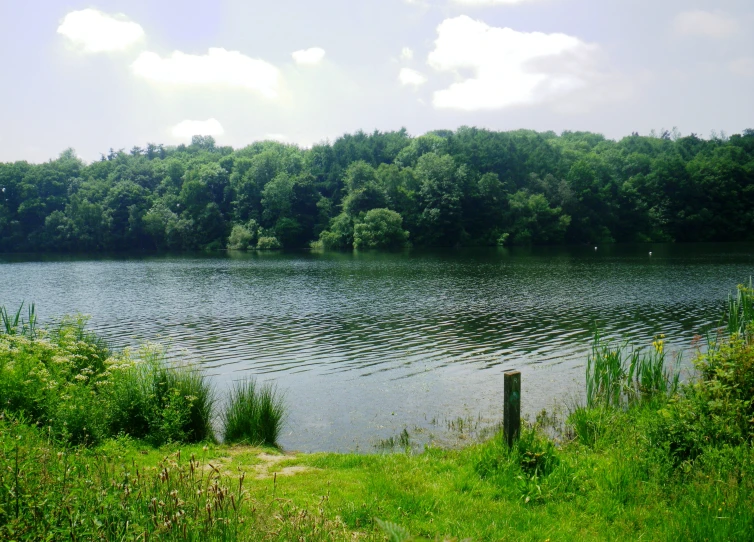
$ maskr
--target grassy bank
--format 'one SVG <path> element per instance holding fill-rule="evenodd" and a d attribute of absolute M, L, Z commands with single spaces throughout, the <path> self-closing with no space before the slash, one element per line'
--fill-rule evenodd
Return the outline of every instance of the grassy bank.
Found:
<path fill-rule="evenodd" d="M 754 540 L 754 345 L 750 334 L 752 289 L 741 288 L 728 307 L 730 328 L 711 342 L 708 353 L 697 357 L 695 376 L 681 385 L 660 337 L 642 353 L 597 341 L 587 364 L 587 402 L 560 421 L 544 416 L 523 431 L 520 441 L 509 450 L 499 437 L 458 450 L 431 448 L 420 454 L 400 453 L 377 455 L 325 454 L 282 454 L 278 449 L 220 445 L 189 430 L 194 399 L 166 399 L 161 405 L 174 406 L 174 416 L 152 414 L 142 434 L 129 434 L 130 426 L 112 424 L 127 409 L 113 402 L 109 384 L 96 386 L 96 382 L 115 382 L 114 374 L 137 367 L 153 376 L 136 382 L 153 382 L 164 366 L 143 355 L 138 363 L 95 348 L 95 337 L 55 332 L 32 337 L 28 332 L 0 335 L 0 390 L 4 411 L 0 425 L 0 540 L 407 540 L 411 536 L 433 540 Z M 84 412 L 98 407 L 103 429 L 96 440 L 90 427 L 78 433 L 66 428 Z M 226 412 L 226 432 L 242 428 L 251 408 Z M 45 396 L 41 367 L 45 367 L 58 387 Z M 232 394 L 246 397 L 254 386 L 239 384 Z M 54 363 L 68 367 L 77 360 L 76 368 L 55 374 Z M 556 442 L 547 437 L 555 425 L 562 437 Z M 74 416 L 71 404 L 90 401 Z M 176 430 L 159 440 L 152 431 Z M 102 368 L 93 367 L 94 359 L 102 359 Z"/>

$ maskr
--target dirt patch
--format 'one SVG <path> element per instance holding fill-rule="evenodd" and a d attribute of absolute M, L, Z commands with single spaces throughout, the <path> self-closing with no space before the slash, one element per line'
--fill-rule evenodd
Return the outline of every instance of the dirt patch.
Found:
<path fill-rule="evenodd" d="M 257 456 L 262 462 L 254 466 L 257 479 L 265 479 L 273 477 L 275 473 L 279 476 L 291 476 L 308 471 L 313 470 L 311 467 L 301 466 L 292 466 L 284 467 L 274 473 L 270 472 L 270 468 L 283 461 L 295 459 L 297 455 L 274 455 L 262 453 Z"/>

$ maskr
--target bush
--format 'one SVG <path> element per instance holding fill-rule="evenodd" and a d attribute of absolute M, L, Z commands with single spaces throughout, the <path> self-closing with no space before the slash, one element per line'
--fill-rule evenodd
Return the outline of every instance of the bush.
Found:
<path fill-rule="evenodd" d="M 283 247 L 276 237 L 268 236 L 260 236 L 256 248 L 260 250 L 270 250 L 279 249 Z"/>
<path fill-rule="evenodd" d="M 50 427 L 55 434 L 74 443 L 95 443 L 105 436 L 106 403 L 100 391 L 109 350 L 103 341 L 85 330 L 86 319 L 82 317 L 65 318 L 51 331 L 35 329 L 32 307 L 29 322 L 19 322 L 17 317 L 8 317 L 2 308 L 5 332 L 0 335 L 0 403 L 8 412 L 23 415 L 32 423 Z"/>
<path fill-rule="evenodd" d="M 211 424 L 215 400 L 213 391 L 203 374 L 197 368 L 190 365 L 171 366 L 165 359 L 165 351 L 160 346 L 148 345 L 141 349 L 138 360 L 130 360 L 128 352 L 121 365 L 113 368 L 110 379 L 111 383 L 109 397 L 110 410 L 109 414 L 110 434 L 124 433 L 136 438 L 143 438 L 157 445 L 169 442 L 197 442 L 214 438 Z"/>
<path fill-rule="evenodd" d="M 662 422 L 656 430 L 656 438 L 666 442 L 672 457 L 677 463 L 696 458 L 709 446 L 752 444 L 754 440 L 754 345 L 739 335 L 735 335 L 730 339 L 713 346 L 708 353 L 699 357 L 695 363 L 699 376 L 695 382 L 683 387 L 682 392 L 660 411 Z"/>
<path fill-rule="evenodd" d="M 354 248 L 371 249 L 398 248 L 406 245 L 409 235 L 408 231 L 403 230 L 402 225 L 403 220 L 400 214 L 390 209 L 370 209 L 364 217 L 363 222 L 357 223 L 354 228 L 354 238 L 353 242 Z"/>
<path fill-rule="evenodd" d="M 255 220 L 251 220 L 247 225 L 234 225 L 228 240 L 227 248 L 231 250 L 247 250 L 255 248 L 258 242 L 259 230 L 259 226 Z"/>
<path fill-rule="evenodd" d="M 277 446 L 277 440 L 284 421 L 285 411 L 284 403 L 275 386 L 269 383 L 259 387 L 254 379 L 247 379 L 235 383 L 229 395 L 228 403 L 222 415 L 223 437 L 226 443 L 266 444 L 272 446 Z"/>

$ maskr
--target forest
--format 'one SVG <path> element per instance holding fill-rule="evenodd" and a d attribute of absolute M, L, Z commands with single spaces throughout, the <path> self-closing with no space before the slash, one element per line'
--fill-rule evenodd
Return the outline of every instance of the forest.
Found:
<path fill-rule="evenodd" d="M 454 131 L 438 130 L 413 138 L 406 130 L 350 134 L 306 148 L 273 141 L 260 141 L 239 149 L 218 145 L 211 136 L 194 136 L 190 145 L 167 146 L 155 144 L 111 151 L 88 165 L 70 148 L 46 163 L 0 163 L 0 252 L 168 251 L 321 247 L 331 249 L 590 243 L 742 241 L 754 239 L 754 130 L 705 138 L 666 130 L 643 137 L 635 133 L 618 141 L 590 132 L 493 131 L 463 126 Z"/>

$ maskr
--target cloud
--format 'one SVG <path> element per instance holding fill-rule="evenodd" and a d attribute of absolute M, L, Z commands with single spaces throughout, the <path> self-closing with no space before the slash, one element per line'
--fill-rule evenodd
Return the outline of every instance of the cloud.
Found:
<path fill-rule="evenodd" d="M 673 21 L 673 28 L 676 34 L 688 36 L 696 36 L 716 38 L 725 38 L 737 33 L 740 29 L 738 22 L 733 18 L 720 11 L 711 12 L 700 10 L 692 10 L 678 14 Z"/>
<path fill-rule="evenodd" d="M 171 132 L 174 137 L 183 139 L 190 138 L 195 135 L 212 136 L 224 135 L 224 130 L 221 124 L 215 118 L 211 118 L 205 121 L 185 120 L 177 124 L 172 128 Z"/>
<path fill-rule="evenodd" d="M 754 77 L 754 57 L 742 57 L 729 62 L 729 68 L 731 72 L 737 75 L 745 77 Z"/>
<path fill-rule="evenodd" d="M 518 32 L 509 28 L 497 28 L 464 16 L 444 20 L 437 28 L 438 37 L 428 59 L 429 65 L 439 72 L 452 72 L 458 80 L 447 88 L 434 93 L 433 100 L 434 107 L 468 110 L 493 109 L 544 102 L 557 96 L 586 88 L 595 80 L 601 77 L 598 67 L 601 53 L 598 46 L 586 43 L 575 37 L 558 33 L 554 34 Z M 471 71 L 471 76 L 461 77 L 460 70 Z"/>
<path fill-rule="evenodd" d="M 313 47 L 308 49 L 295 51 L 291 55 L 293 59 L 297 64 L 304 65 L 315 65 L 321 62 L 324 58 L 326 53 L 324 49 L 317 47 Z"/>
<path fill-rule="evenodd" d="M 413 59 L 414 53 L 412 49 L 408 47 L 403 47 L 401 51 L 401 55 L 400 56 L 401 60 L 409 61 Z"/>
<path fill-rule="evenodd" d="M 153 52 L 143 52 L 131 66 L 135 74 L 153 82 L 192 86 L 214 86 L 245 89 L 255 91 L 269 98 L 277 98 L 280 81 L 280 72 L 275 66 L 263 60 L 251 58 L 237 51 L 228 51 L 222 48 L 210 48 L 207 55 L 192 55 L 177 51 L 164 58 Z"/>
<path fill-rule="evenodd" d="M 502 5 L 513 5 L 525 3 L 531 0 L 451 0 L 452 3 L 470 6 L 479 6 Z"/>
<path fill-rule="evenodd" d="M 93 53 L 124 50 L 142 39 L 145 34 L 143 29 L 139 24 L 126 20 L 124 15 L 109 15 L 95 9 L 86 9 L 78 11 L 74 11 L 67 14 L 56 31 L 67 38 L 74 44 L 80 47 L 84 52 Z"/>
<path fill-rule="evenodd" d="M 417 71 L 409 68 L 404 68 L 400 70 L 398 78 L 402 85 L 408 85 L 418 87 L 425 83 L 427 79 L 424 75 Z"/>

